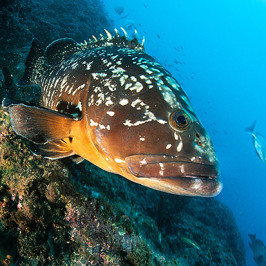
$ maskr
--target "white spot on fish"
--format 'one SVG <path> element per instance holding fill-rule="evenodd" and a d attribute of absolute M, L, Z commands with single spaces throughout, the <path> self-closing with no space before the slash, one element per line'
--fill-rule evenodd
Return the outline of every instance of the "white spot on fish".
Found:
<path fill-rule="evenodd" d="M 76 69 L 78 65 L 77 61 L 76 63 L 75 63 L 71 65 L 72 69 Z"/>
<path fill-rule="evenodd" d="M 113 60 L 117 58 L 119 56 L 117 55 L 113 56 L 110 58 L 113 59 Z"/>
<path fill-rule="evenodd" d="M 165 101 L 169 104 L 172 109 L 178 108 L 178 107 L 180 108 L 179 104 L 178 106 L 178 102 L 177 102 L 174 94 L 172 90 L 166 86 L 165 85 L 161 85 L 160 84 L 159 89 L 162 93 L 162 95 Z"/>
<path fill-rule="evenodd" d="M 76 92 L 84 88 L 85 86 L 85 84 L 83 84 L 81 85 L 75 89 L 72 93 L 73 97 L 76 93 Z M 70 90 L 69 93 L 70 95 Z"/>
<path fill-rule="evenodd" d="M 85 71 L 86 70 L 90 70 L 91 68 L 92 62 L 88 63 L 87 63 Z"/>
<path fill-rule="evenodd" d="M 68 75 L 64 77 L 61 83 L 61 91 L 62 91 L 66 84 L 67 83 Z"/>
<path fill-rule="evenodd" d="M 178 140 L 179 136 L 176 132 L 174 132 L 174 136 L 175 140 Z"/>
<path fill-rule="evenodd" d="M 135 107 L 138 103 L 143 102 L 139 99 L 137 99 L 131 103 L 131 105 L 134 109 Z"/>
<path fill-rule="evenodd" d="M 118 67 L 118 68 L 113 70 L 112 73 L 113 73 L 112 77 L 120 77 L 123 73 L 124 72 L 126 71 L 122 68 L 120 67 Z"/>
<path fill-rule="evenodd" d="M 145 138 L 143 137 L 138 138 L 141 140 L 139 141 L 145 141 Z"/>
<path fill-rule="evenodd" d="M 140 165 L 143 166 L 141 165 L 146 165 L 147 163 L 147 161 L 145 157 L 141 162 L 140 160 Z"/>
<path fill-rule="evenodd" d="M 193 183 L 193 184 L 189 187 L 195 190 L 199 190 L 197 189 L 201 188 L 202 184 L 202 181 L 199 179 L 195 179 Z"/>
<path fill-rule="evenodd" d="M 114 116 L 115 112 L 111 111 L 109 111 L 106 113 L 110 116 Z"/>
<path fill-rule="evenodd" d="M 118 163 L 127 163 L 123 160 L 118 158 L 115 158 L 115 161 Z"/>
<path fill-rule="evenodd" d="M 180 152 L 181 151 L 183 147 L 183 144 L 182 139 L 177 146 L 177 152 Z"/>
<path fill-rule="evenodd" d="M 141 74 L 140 78 L 146 80 L 148 78 L 146 76 L 142 75 Z"/>
<path fill-rule="evenodd" d="M 120 100 L 119 104 L 125 106 L 123 105 L 127 105 L 129 101 L 127 100 L 129 99 L 123 99 L 121 100 Z"/>
<path fill-rule="evenodd" d="M 155 120 L 161 124 L 166 124 L 167 122 L 167 121 L 160 119 Z"/>
<path fill-rule="evenodd" d="M 172 145 L 173 144 L 167 144 L 166 147 L 166 149 L 170 149 Z"/>
<path fill-rule="evenodd" d="M 101 129 L 105 129 L 105 126 L 101 124 L 99 124 L 99 128 Z"/>
<path fill-rule="evenodd" d="M 94 120 L 90 119 L 90 126 L 98 126 L 98 123 L 93 121 Z"/>
<path fill-rule="evenodd" d="M 134 84 L 135 85 L 130 88 L 131 91 L 136 90 L 137 93 L 141 91 L 143 89 L 143 85 L 139 82 L 137 82 Z"/>
<path fill-rule="evenodd" d="M 180 89 L 180 85 L 172 78 L 168 76 L 167 75 L 166 79 L 168 82 L 174 89 L 179 90 Z"/>
<path fill-rule="evenodd" d="M 127 83 L 125 86 L 125 90 L 126 90 L 132 86 L 132 83 Z"/>
<path fill-rule="evenodd" d="M 145 123 L 148 122 L 152 121 L 152 119 L 148 119 L 143 121 L 138 121 L 134 123 L 131 122 L 131 120 L 127 120 L 123 123 L 125 126 L 129 126 L 129 127 L 133 126 L 137 126 Z"/>
<path fill-rule="evenodd" d="M 112 101 L 110 96 L 109 95 L 106 99 L 105 105 L 108 106 L 112 105 L 113 103 L 114 105 L 113 101 Z"/>
<path fill-rule="evenodd" d="M 105 77 L 108 75 L 105 73 L 93 73 L 91 74 L 94 79 L 97 80 L 101 77 Z"/>
<path fill-rule="evenodd" d="M 193 163 L 196 159 L 196 157 L 192 157 L 191 160 Z"/>

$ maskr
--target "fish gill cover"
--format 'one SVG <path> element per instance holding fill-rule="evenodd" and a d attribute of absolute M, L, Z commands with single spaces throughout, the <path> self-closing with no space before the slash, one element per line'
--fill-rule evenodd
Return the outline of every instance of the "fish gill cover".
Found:
<path fill-rule="evenodd" d="M 69 160 L 53 161 L 34 156 L 30 152 L 28 142 L 21 139 L 12 132 L 8 115 L 1 110 L 0 126 L 1 130 L 0 158 L 1 198 L 0 210 L 1 228 L 1 259 L 4 264 L 32 265 L 39 264 L 57 265 L 61 264 L 74 265 L 78 264 L 141 265 L 245 265 L 245 254 L 240 236 L 231 212 L 225 206 L 214 199 L 187 198 L 164 194 L 128 182 L 112 174 L 103 171 L 87 162 L 76 165 Z M 12 26 L 12 33 L 19 41 L 21 37 L 19 29 L 27 28 L 37 39 L 48 38 L 48 43 L 60 36 L 51 34 L 49 38 L 40 32 L 28 29 L 27 23 L 33 24 L 29 17 L 38 14 L 38 19 L 47 23 L 53 20 L 54 10 L 59 10 L 60 4 L 47 8 L 40 17 L 38 11 L 43 2 L 33 1 L 7 2 L 1 8 L 1 12 L 5 14 L 5 23 Z M 2 85 L 2 93 L 7 92 L 19 101 L 34 102 L 39 96 L 39 89 L 29 91 L 24 87 L 15 87 L 12 82 L 19 79 L 23 71 L 15 66 L 26 56 L 18 41 L 18 47 L 1 41 L 5 51 L 1 57 L 1 66 L 5 78 Z M 76 7 L 85 3 L 71 1 L 65 5 L 72 7 L 63 11 L 76 26 L 81 25 L 74 18 L 73 11 Z M 95 21 L 101 26 L 101 12 L 90 14 L 91 25 L 86 16 L 81 21 L 87 21 L 88 37 Z M 51 29 L 58 33 L 65 28 L 64 24 L 50 25 Z M 22 14 L 27 18 L 14 21 L 13 18 Z M 109 27 L 105 26 L 93 30 L 98 31 Z M 31 37 L 25 42 L 29 48 Z M 98 2 L 90 2 L 97 8 Z M 14 62 L 14 53 L 18 56 Z M 5 29 L 0 29 L 6 34 Z"/>

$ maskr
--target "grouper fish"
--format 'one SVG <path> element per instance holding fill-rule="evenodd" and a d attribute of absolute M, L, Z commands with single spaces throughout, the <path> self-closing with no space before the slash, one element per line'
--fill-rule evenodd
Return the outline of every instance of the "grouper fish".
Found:
<path fill-rule="evenodd" d="M 123 34 L 119 34 L 117 29 L 113 35 L 106 30 L 106 36 L 101 35 L 98 39 L 94 36 L 88 42 L 78 43 L 72 39 L 66 38 L 56 40 L 44 49 L 37 39 L 33 40 L 31 49 L 25 63 L 26 69 L 20 84 L 39 86 L 42 93 L 38 107 L 23 103 L 11 104 L 8 108 L 11 118 L 12 129 L 19 135 L 29 140 L 35 145 L 34 152 L 50 159 L 56 159 L 72 156 L 79 156 L 107 171 L 118 174 L 132 181 L 157 190 L 179 195 L 202 196 L 208 197 L 216 195 L 221 191 L 222 186 L 218 176 L 217 158 L 210 138 L 192 109 L 190 101 L 177 81 L 169 72 L 152 57 L 145 53 L 143 42 L 139 41 L 136 35 L 131 41 Z"/>

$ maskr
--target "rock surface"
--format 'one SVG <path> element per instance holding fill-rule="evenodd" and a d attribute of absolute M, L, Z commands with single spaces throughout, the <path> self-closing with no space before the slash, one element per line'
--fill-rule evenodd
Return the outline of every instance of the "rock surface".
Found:
<path fill-rule="evenodd" d="M 63 2 L 58 0 L 48 0 L 44 1 L 36 0 L 4 0 L 0 2 L 0 66 L 5 76 L 5 89 L 0 91 L 0 101 L 6 93 L 17 98 L 26 97 L 27 92 L 16 91 L 14 85 L 21 76 L 24 70 L 24 62 L 30 48 L 33 37 L 39 39 L 45 47 L 54 40 L 60 38 L 69 37 L 79 41 L 83 41 L 91 37 L 91 34 L 98 35 L 103 32 L 103 28 L 110 29 L 111 25 L 108 20 L 104 10 L 103 5 L 100 1 L 86 0 L 72 1 L 74 0 L 64 0 Z"/>

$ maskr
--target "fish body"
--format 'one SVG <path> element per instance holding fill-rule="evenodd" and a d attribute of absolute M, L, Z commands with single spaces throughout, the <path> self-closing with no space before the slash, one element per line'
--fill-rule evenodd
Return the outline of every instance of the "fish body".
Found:
<path fill-rule="evenodd" d="M 251 127 L 246 129 L 247 131 L 247 132 L 251 134 L 253 138 L 253 144 L 256 152 L 261 161 L 265 164 L 266 164 L 266 141 L 265 137 L 261 135 L 261 134 L 256 131 L 255 126 L 256 128 L 256 124 L 255 121 Z"/>
<path fill-rule="evenodd" d="M 265 266 L 266 264 L 266 247 L 263 242 L 259 239 L 256 238 L 256 234 L 248 234 L 248 235 L 250 238 L 251 242 L 249 242 L 249 245 L 253 252 L 253 257 L 255 261 L 258 266 Z"/>
<path fill-rule="evenodd" d="M 201 196 L 213 196 L 219 193 L 222 187 L 218 177 L 217 159 L 210 138 L 195 114 L 188 98 L 179 84 L 169 72 L 153 58 L 145 53 L 143 45 L 139 43 L 136 37 L 132 40 L 128 40 L 125 36 L 113 35 L 106 31 L 107 36 L 80 44 L 71 39 L 61 39 L 52 43 L 44 50 L 36 39 L 34 40 L 26 62 L 26 71 L 21 83 L 40 86 L 42 93 L 42 98 L 39 106 L 31 106 L 23 104 L 13 104 L 9 106 L 12 126 L 16 133 L 32 141 L 35 145 L 35 153 L 40 154 L 47 158 L 54 159 L 77 155 L 89 161 L 107 171 L 121 175 L 132 181 L 154 189 L 180 195 Z"/>

